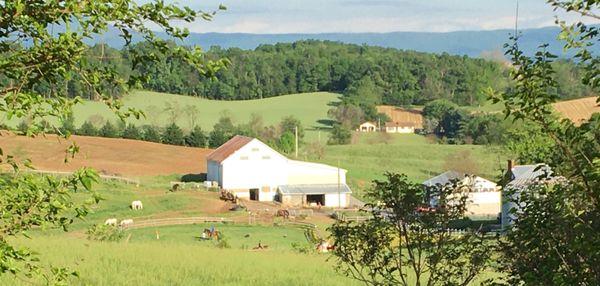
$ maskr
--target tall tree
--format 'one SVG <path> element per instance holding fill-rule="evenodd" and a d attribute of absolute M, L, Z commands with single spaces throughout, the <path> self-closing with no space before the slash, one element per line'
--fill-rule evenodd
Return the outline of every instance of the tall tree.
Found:
<path fill-rule="evenodd" d="M 515 86 L 510 92 L 493 95 L 494 101 L 504 103 L 506 115 L 536 125 L 548 139 L 553 141 L 556 152 L 544 159 L 553 170 L 553 176 L 558 177 L 555 181 L 534 183 L 526 188 L 506 188 L 507 199 L 516 206 L 509 211 L 515 217 L 502 244 L 501 271 L 507 274 L 507 285 L 600 285 L 600 144 L 600 114 L 595 113 L 589 121 L 578 126 L 566 119 L 558 120 L 553 114 L 552 104 L 560 98 L 558 84 L 553 76 L 555 72 L 552 62 L 556 57 L 548 52 L 543 44 L 533 58 L 525 56 L 519 47 L 519 37 L 515 34 L 512 44 L 507 45 L 507 54 L 511 57 L 514 68 L 511 73 Z M 591 45 L 597 44 L 600 27 L 577 22 L 571 25 L 556 20 L 563 27 L 559 37 L 566 42 L 565 49 L 575 49 L 575 57 L 582 70 L 581 82 L 597 92 L 600 86 L 599 68 L 600 60 L 599 55 L 588 52 Z M 600 17 L 597 13 L 600 7 L 600 2 L 583 0 L 561 1 L 549 1 L 551 5 L 568 13 L 574 13 L 597 23 Z"/>
<path fill-rule="evenodd" d="M 450 234 L 449 230 L 452 222 L 463 218 L 465 214 L 469 187 L 456 182 L 441 186 L 435 186 L 427 189 L 423 185 L 410 182 L 406 176 L 388 173 L 383 181 L 376 180 L 366 195 L 373 203 L 366 206 L 370 219 L 360 223 L 339 221 L 329 228 L 336 247 L 333 254 L 337 261 L 337 270 L 368 285 L 467 285 L 489 268 L 489 263 L 492 253 L 492 244 L 482 234 L 470 229 L 461 235 Z M 431 198 L 437 198 L 436 207 L 430 207 Z"/>
<path fill-rule="evenodd" d="M 57 131 L 59 126 L 45 124 L 51 119 L 66 119 L 72 112 L 72 107 L 82 102 L 79 97 L 69 98 L 69 87 L 61 88 L 64 79 L 74 79 L 102 101 L 121 118 L 138 117 L 142 114 L 135 109 L 125 109 L 104 86 L 127 88 L 140 85 L 144 81 L 145 75 L 134 72 L 124 79 L 113 66 L 98 64 L 85 58 L 85 41 L 107 32 L 110 25 L 119 31 L 126 47 L 130 47 L 133 31 L 157 50 L 154 54 L 146 54 L 138 50 L 129 50 L 131 68 L 157 61 L 155 55 L 166 55 L 180 59 L 192 67 L 201 75 L 213 75 L 227 62 L 219 60 L 205 60 L 199 48 L 188 49 L 177 47 L 168 49 L 165 41 L 154 35 L 149 26 L 163 30 L 169 36 L 179 39 L 185 38 L 188 34 L 187 30 L 170 26 L 176 20 L 191 22 L 200 17 L 210 20 L 214 13 L 207 13 L 158 1 L 146 1 L 141 4 L 134 0 L 104 1 L 57 0 L 53 1 L 4 1 L 0 3 L 0 88 L 0 111 L 10 119 L 30 118 L 27 134 L 37 134 L 51 129 Z M 14 248 L 11 238 L 22 235 L 35 226 L 54 227 L 66 230 L 75 219 L 86 215 L 89 211 L 89 204 L 98 202 L 100 198 L 92 189 L 92 184 L 98 177 L 94 171 L 84 168 L 65 178 L 31 175 L 19 171 L 26 163 L 16 161 L 13 156 L 0 150 L 0 168 L 11 167 L 15 172 L 0 176 L 0 257 L 0 275 L 10 273 L 26 280 L 35 274 L 41 274 L 49 284 L 63 283 L 74 272 L 61 268 L 44 269 L 37 261 L 34 252 L 24 248 Z M 91 199 L 82 204 L 73 201 L 71 195 L 79 190 L 91 193 Z M 75 144 L 67 148 L 72 157 L 78 149 Z M 49 87 L 46 94 L 38 91 L 41 86 Z"/>

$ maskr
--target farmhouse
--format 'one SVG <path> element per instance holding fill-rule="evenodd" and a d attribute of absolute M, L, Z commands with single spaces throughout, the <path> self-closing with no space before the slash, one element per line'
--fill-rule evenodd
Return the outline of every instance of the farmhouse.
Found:
<path fill-rule="evenodd" d="M 406 109 L 393 106 L 377 106 L 377 112 L 385 114 L 390 118 L 390 121 L 386 123 L 385 127 L 385 131 L 389 133 L 413 133 L 417 130 L 423 129 L 423 119 L 422 112 L 418 110 L 410 109 Z"/>
<path fill-rule="evenodd" d="M 423 185 L 428 186 L 444 185 L 453 182 L 459 182 L 470 187 L 471 191 L 468 195 L 467 213 L 474 216 L 491 217 L 495 218 L 500 214 L 502 201 L 501 197 L 501 193 L 496 183 L 480 177 L 472 175 L 468 175 L 460 172 L 452 171 L 448 171 L 423 182 Z"/>
<path fill-rule="evenodd" d="M 287 158 L 257 139 L 238 135 L 221 146 L 207 156 L 207 181 L 216 181 L 222 189 L 229 191 L 241 198 L 260 201 L 278 201 L 286 205 L 305 206 L 347 207 L 349 202 L 350 190 L 346 183 L 346 170 L 327 165 L 293 160 Z"/>
<path fill-rule="evenodd" d="M 400 133 L 404 134 L 415 133 L 416 127 L 415 123 L 409 122 L 386 122 L 385 127 L 385 131 L 388 133 Z"/>
<path fill-rule="evenodd" d="M 507 182 L 504 188 L 506 191 L 502 198 L 502 214 L 501 221 L 503 229 L 512 224 L 514 219 L 516 218 L 514 213 L 511 213 L 511 210 L 518 210 L 519 206 L 513 201 L 519 197 L 521 192 L 526 191 L 531 185 L 540 184 L 552 184 L 561 178 L 554 176 L 550 167 L 545 164 L 521 165 L 515 165 L 513 161 L 509 159 L 506 176 Z"/>
<path fill-rule="evenodd" d="M 374 123 L 370 122 L 365 122 L 361 124 L 357 130 L 357 131 L 364 132 L 374 132 L 378 130 L 377 126 Z"/>

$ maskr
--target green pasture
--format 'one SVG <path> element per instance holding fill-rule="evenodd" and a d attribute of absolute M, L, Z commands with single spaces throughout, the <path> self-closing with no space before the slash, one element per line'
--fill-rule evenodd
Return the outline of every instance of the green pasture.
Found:
<path fill-rule="evenodd" d="M 245 250 L 239 248 L 219 249 L 207 243 L 186 240 L 180 241 L 165 241 L 97 242 L 84 239 L 60 236 L 44 236 L 21 242 L 37 250 L 44 262 L 77 270 L 80 276 L 70 281 L 69 285 L 244 285 L 359 285 L 358 283 L 336 273 L 331 262 L 327 262 L 328 255 L 300 254 L 290 251 L 272 250 L 255 251 Z M 9 276 L 0 277 L 0 285 L 31 285 L 30 280 L 17 280 Z"/>
<path fill-rule="evenodd" d="M 354 135 L 359 137 L 351 145 L 326 146 L 323 158 L 319 159 L 312 159 L 348 170 L 347 179 L 353 190 L 359 192 L 370 184 L 371 180 L 384 178 L 384 172 L 392 172 L 403 173 L 416 182 L 421 182 L 446 171 L 444 166 L 449 156 L 467 151 L 470 157 L 477 165 L 477 175 L 493 180 L 500 175 L 502 166 L 504 167 L 505 158 L 497 148 L 491 146 L 473 145 L 450 145 L 431 142 L 424 136 L 413 134 L 360 133 Z"/>

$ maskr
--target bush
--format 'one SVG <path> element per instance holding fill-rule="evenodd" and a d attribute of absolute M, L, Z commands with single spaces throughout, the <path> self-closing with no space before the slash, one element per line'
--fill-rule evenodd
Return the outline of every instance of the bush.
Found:
<path fill-rule="evenodd" d="M 92 226 L 86 231 L 87 237 L 90 240 L 103 241 L 121 241 L 124 237 L 124 233 L 122 229 L 117 226 L 107 225 L 101 224 L 97 224 Z"/>
<path fill-rule="evenodd" d="M 146 125 L 143 129 L 143 140 L 151 142 L 161 143 L 161 138 L 158 130 L 157 127 L 150 125 Z"/>
<path fill-rule="evenodd" d="M 109 121 L 107 121 L 102 127 L 99 132 L 99 135 L 103 137 L 111 138 L 115 138 L 119 137 L 118 131 L 117 130 L 113 124 Z"/>
<path fill-rule="evenodd" d="M 187 146 L 196 147 L 206 147 L 208 139 L 208 138 L 204 131 L 198 126 L 197 126 L 185 137 L 185 142 Z"/>
<path fill-rule="evenodd" d="M 340 124 L 334 124 L 328 144 L 333 145 L 342 145 L 349 144 L 351 139 L 352 135 L 351 131 Z"/>
<path fill-rule="evenodd" d="M 162 135 L 162 142 L 166 144 L 177 145 L 184 145 L 184 137 L 182 129 L 174 123 L 173 123 L 168 126 L 165 129 Z"/>
<path fill-rule="evenodd" d="M 140 131 L 136 126 L 132 124 L 128 124 L 124 129 L 122 133 L 122 137 L 128 139 L 130 139 L 141 140 L 143 136 L 142 135 Z"/>
<path fill-rule="evenodd" d="M 60 132 L 63 134 L 73 134 L 76 132 L 76 128 L 74 122 L 74 118 L 73 114 L 70 114 L 64 118 L 61 118 L 61 123 Z"/>
<path fill-rule="evenodd" d="M 77 134 L 87 136 L 97 136 L 99 132 L 97 128 L 89 121 L 85 121 L 78 130 L 77 133 Z"/>
<path fill-rule="evenodd" d="M 24 120 L 20 122 L 16 128 L 16 130 L 19 134 L 23 135 L 27 134 L 27 132 L 29 128 L 29 124 Z"/>

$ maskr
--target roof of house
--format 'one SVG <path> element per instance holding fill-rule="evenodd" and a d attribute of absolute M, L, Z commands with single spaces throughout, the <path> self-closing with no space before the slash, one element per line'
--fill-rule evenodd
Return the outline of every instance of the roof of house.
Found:
<path fill-rule="evenodd" d="M 417 127 L 418 125 L 412 122 L 386 122 L 385 125 L 387 127 Z"/>
<path fill-rule="evenodd" d="M 222 162 L 235 152 L 253 140 L 254 138 L 238 135 L 237 135 L 219 147 L 207 156 L 206 159 L 210 161 Z"/>
<path fill-rule="evenodd" d="M 552 179 L 553 177 L 551 168 L 545 164 L 536 164 L 532 165 L 518 165 L 513 167 L 511 171 L 512 175 L 511 181 L 507 185 L 507 187 L 519 188 L 528 186 L 537 181 L 547 179 Z"/>
<path fill-rule="evenodd" d="M 376 126 L 376 124 L 372 122 L 368 121 L 365 121 L 367 122 L 362 122 L 364 123 L 360 124 L 361 126 L 364 125 L 371 125 Z"/>
<path fill-rule="evenodd" d="M 345 184 L 304 184 L 302 185 L 285 185 L 279 186 L 279 191 L 284 195 L 305 195 L 328 194 L 346 194 L 351 193 L 350 188 Z"/>
<path fill-rule="evenodd" d="M 448 171 L 429 179 L 422 183 L 425 185 L 430 186 L 434 186 L 440 184 L 440 185 L 444 185 L 448 183 L 453 180 L 462 179 L 464 178 L 466 174 L 464 173 L 459 172 L 455 171 Z"/>

